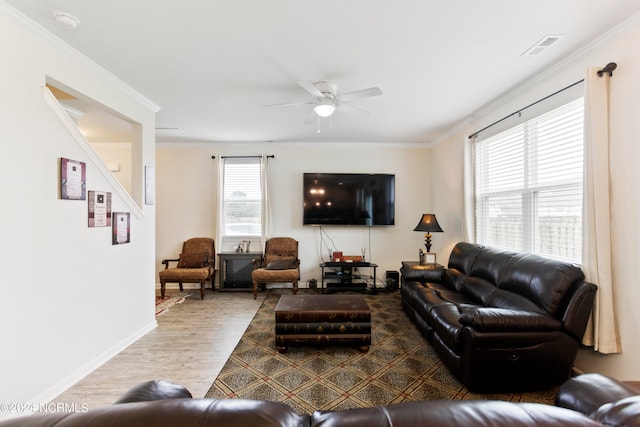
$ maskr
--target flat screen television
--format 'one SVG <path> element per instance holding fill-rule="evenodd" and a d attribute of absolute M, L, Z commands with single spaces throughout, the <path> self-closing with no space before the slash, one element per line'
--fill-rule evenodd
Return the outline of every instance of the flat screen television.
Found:
<path fill-rule="evenodd" d="M 395 175 L 391 174 L 333 173 L 303 173 L 303 225 L 348 225 L 387 226 L 394 225 L 395 219 Z"/>

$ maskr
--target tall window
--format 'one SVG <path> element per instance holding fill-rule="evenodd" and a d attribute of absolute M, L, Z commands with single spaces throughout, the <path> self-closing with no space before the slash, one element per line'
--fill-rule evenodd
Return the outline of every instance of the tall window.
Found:
<path fill-rule="evenodd" d="M 477 140 L 473 146 L 474 166 L 476 241 L 487 245 L 536 253 L 579 263 L 581 259 L 582 218 L 583 146 L 583 99 L 581 98 L 515 126 L 503 132 L 483 140 Z"/>
<path fill-rule="evenodd" d="M 221 223 L 224 237 L 260 237 L 262 233 L 262 208 L 261 161 L 260 157 L 236 158 L 224 158 L 223 167 L 223 192 Z"/>

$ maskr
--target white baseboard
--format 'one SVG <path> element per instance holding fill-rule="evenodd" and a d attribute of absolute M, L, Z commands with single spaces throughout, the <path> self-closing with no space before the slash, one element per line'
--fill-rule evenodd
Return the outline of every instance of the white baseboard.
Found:
<path fill-rule="evenodd" d="M 69 388 L 102 365 L 130 345 L 157 327 L 157 323 L 154 317 L 154 320 L 124 339 L 114 345 L 105 351 L 100 355 L 82 366 L 74 372 L 37 396 L 32 401 L 36 407 L 40 404 L 50 402 Z"/>

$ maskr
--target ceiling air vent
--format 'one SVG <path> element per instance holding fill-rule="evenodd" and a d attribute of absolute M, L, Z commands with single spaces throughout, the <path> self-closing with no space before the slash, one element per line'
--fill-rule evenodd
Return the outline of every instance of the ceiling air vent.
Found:
<path fill-rule="evenodd" d="M 537 56 L 558 42 L 565 35 L 547 35 L 544 37 L 530 48 L 520 56 L 528 56 L 532 57 Z"/>

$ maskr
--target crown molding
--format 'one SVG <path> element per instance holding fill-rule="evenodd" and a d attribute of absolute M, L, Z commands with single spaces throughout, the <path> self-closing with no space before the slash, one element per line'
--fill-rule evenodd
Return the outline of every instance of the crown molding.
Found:
<path fill-rule="evenodd" d="M 56 49 L 60 50 L 85 66 L 92 72 L 98 75 L 110 84 L 155 113 L 157 113 L 161 108 L 110 72 L 87 56 L 71 46 L 60 38 L 43 27 L 4 1 L 0 0 L 0 13 L 9 19 L 25 28 L 42 40 Z"/>

